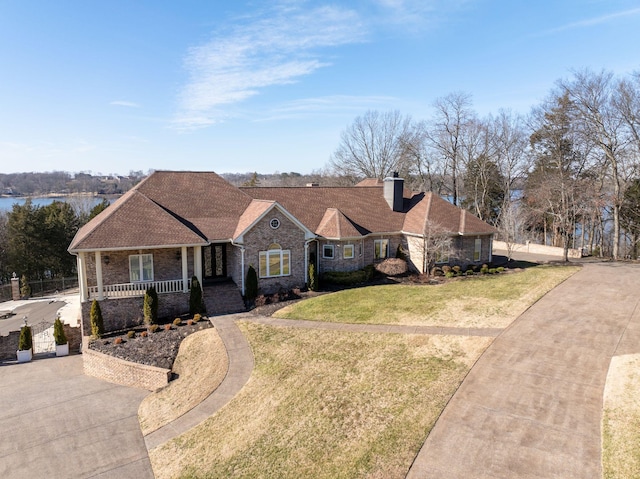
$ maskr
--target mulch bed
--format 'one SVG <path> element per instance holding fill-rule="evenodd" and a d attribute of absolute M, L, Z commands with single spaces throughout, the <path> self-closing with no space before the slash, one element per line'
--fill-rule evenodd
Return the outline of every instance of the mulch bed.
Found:
<path fill-rule="evenodd" d="M 89 348 L 124 360 L 167 369 L 171 369 L 178 352 L 181 341 L 189 334 L 212 327 L 210 321 L 203 319 L 189 326 L 184 322 L 178 326 L 172 325 L 170 330 L 165 330 L 163 325 L 154 333 L 149 332 L 147 337 L 142 337 L 141 333 L 147 330 L 145 326 L 136 327 L 128 330 L 109 333 L 102 338 L 91 342 Z M 133 339 L 127 337 L 128 331 L 135 331 L 136 335 Z M 116 344 L 116 338 L 121 338 L 122 343 Z"/>

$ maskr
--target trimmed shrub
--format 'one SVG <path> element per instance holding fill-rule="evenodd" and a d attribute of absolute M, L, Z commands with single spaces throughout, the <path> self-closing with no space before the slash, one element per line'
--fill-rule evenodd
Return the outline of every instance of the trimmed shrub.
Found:
<path fill-rule="evenodd" d="M 171 324 L 165 324 L 164 327 L 165 331 L 167 331 L 171 330 Z"/>
<path fill-rule="evenodd" d="M 104 324 L 100 306 L 97 300 L 94 299 L 91 306 L 90 313 L 90 317 L 91 331 L 92 337 L 96 338 L 100 338 L 104 333 Z"/>
<path fill-rule="evenodd" d="M 20 293 L 23 298 L 27 298 L 31 296 L 31 288 L 28 282 L 28 279 L 25 274 L 23 274 L 20 280 Z"/>
<path fill-rule="evenodd" d="M 388 258 L 375 265 L 375 269 L 385 275 L 390 276 L 398 276 L 406 274 L 408 271 L 408 266 L 406 260 L 397 258 Z"/>
<path fill-rule="evenodd" d="M 176 326 L 180 326 L 182 324 L 182 320 L 179 318 L 175 318 L 173 322 L 173 325 Z"/>
<path fill-rule="evenodd" d="M 54 340 L 56 345 L 65 345 L 68 341 L 64 329 L 63 324 L 58 315 L 54 322 L 53 334 Z"/>
<path fill-rule="evenodd" d="M 431 271 L 431 276 L 444 276 L 445 273 L 444 272 L 442 268 L 438 267 L 433 267 Z"/>
<path fill-rule="evenodd" d="M 315 265 L 313 263 L 309 263 L 309 289 L 312 291 L 317 291 L 318 289 L 318 275 L 316 271 Z"/>
<path fill-rule="evenodd" d="M 450 271 L 448 271 L 444 273 L 444 276 L 447 278 L 452 278 L 456 276 L 454 272 Z"/>
<path fill-rule="evenodd" d="M 197 323 L 202 317 L 200 314 L 196 313 L 193 317 L 193 321 Z"/>
<path fill-rule="evenodd" d="M 187 321 L 187 325 L 189 326 L 193 325 L 194 322 L 193 319 L 188 319 Z"/>
<path fill-rule="evenodd" d="M 501 273 L 505 271 L 505 268 L 501 266 L 496 268 L 496 272 Z"/>
<path fill-rule="evenodd" d="M 488 270 L 489 274 L 496 274 L 497 271 L 496 268 L 491 268 Z"/>
<path fill-rule="evenodd" d="M 487 265 L 485 264 L 484 263 L 480 269 L 480 273 L 483 274 L 487 274 L 489 273 L 489 269 Z"/>
<path fill-rule="evenodd" d="M 154 324 L 157 322 L 158 308 L 158 296 L 156 291 L 154 287 L 149 287 L 145 293 L 143 307 L 144 323 L 148 325 Z"/>
<path fill-rule="evenodd" d="M 148 336 L 148 332 L 146 331 L 142 331 L 140 335 L 141 337 L 146 338 Z"/>
<path fill-rule="evenodd" d="M 462 270 L 460 266 L 456 265 L 452 267 L 452 271 L 457 275 L 460 275 L 462 272 Z"/>
<path fill-rule="evenodd" d="M 368 264 L 370 265 L 365 266 L 363 270 L 366 274 L 365 281 L 371 281 L 374 279 L 376 270 L 374 265 L 372 264 Z"/>
<path fill-rule="evenodd" d="M 443 265 L 441 268 L 444 274 L 451 272 L 452 270 L 451 266 L 447 265 Z"/>
<path fill-rule="evenodd" d="M 198 279 L 196 276 L 192 276 L 189 303 L 189 310 L 190 314 L 197 314 L 195 313 L 205 314 L 206 310 L 203 299 L 202 289 Z"/>
<path fill-rule="evenodd" d="M 245 296 L 248 301 L 254 301 L 258 294 L 258 279 L 256 271 L 254 267 L 250 265 L 247 272 L 247 276 L 245 286 Z"/>
<path fill-rule="evenodd" d="M 148 332 L 149 330 L 152 334 L 153 333 L 157 332 L 160 327 L 158 324 L 153 324 L 148 327 Z"/>
<path fill-rule="evenodd" d="M 121 337 L 117 337 L 114 341 L 114 344 L 118 345 L 123 343 L 123 339 Z"/>
<path fill-rule="evenodd" d="M 25 351 L 30 349 L 33 347 L 32 338 L 32 331 L 30 326 L 26 325 L 21 328 L 20 332 L 18 350 Z"/>
<path fill-rule="evenodd" d="M 358 271 L 344 272 L 339 271 L 329 272 L 323 273 L 322 278 L 321 278 L 323 282 L 330 283 L 338 285 L 352 285 L 364 282 L 367 280 L 367 272 L 364 270 L 356 270 Z"/>
<path fill-rule="evenodd" d="M 395 257 L 402 260 L 407 261 L 407 256 L 401 244 L 398 244 Z"/>
<path fill-rule="evenodd" d="M 135 338 L 136 334 L 135 331 L 131 330 L 127 332 L 127 337 L 130 339 Z"/>

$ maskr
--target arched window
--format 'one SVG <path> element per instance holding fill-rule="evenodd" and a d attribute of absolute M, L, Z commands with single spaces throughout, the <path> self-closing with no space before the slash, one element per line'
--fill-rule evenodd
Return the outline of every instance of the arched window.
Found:
<path fill-rule="evenodd" d="M 259 277 L 264 278 L 286 276 L 290 275 L 290 250 L 282 250 L 280 244 L 274 243 L 269 245 L 268 250 L 259 252 Z"/>

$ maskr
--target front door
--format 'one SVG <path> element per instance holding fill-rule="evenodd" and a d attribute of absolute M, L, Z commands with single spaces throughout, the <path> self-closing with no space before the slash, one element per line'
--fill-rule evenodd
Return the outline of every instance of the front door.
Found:
<path fill-rule="evenodd" d="M 211 281 L 219 279 L 226 278 L 227 274 L 226 249 L 226 244 L 213 244 L 204 248 L 203 249 L 203 281 Z"/>

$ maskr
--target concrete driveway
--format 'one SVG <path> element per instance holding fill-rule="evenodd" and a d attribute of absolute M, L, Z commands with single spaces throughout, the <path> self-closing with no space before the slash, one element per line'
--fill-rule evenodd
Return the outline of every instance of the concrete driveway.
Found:
<path fill-rule="evenodd" d="M 41 478 L 128 478 L 145 479 L 154 477 L 137 417 L 138 406 L 148 391 L 118 386 L 84 375 L 82 371 L 82 356 L 76 355 L 67 357 L 42 359 L 23 364 L 0 363 L 0 477 L 4 479 Z"/>
<path fill-rule="evenodd" d="M 583 269 L 546 295 L 522 315 L 493 342 L 470 372 L 443 412 L 417 457 L 407 477 L 414 478 L 487 478 L 592 479 L 601 477 L 601 422 L 603 393 L 610 361 L 613 356 L 640 352 L 640 265 L 617 263 L 585 264 Z"/>

